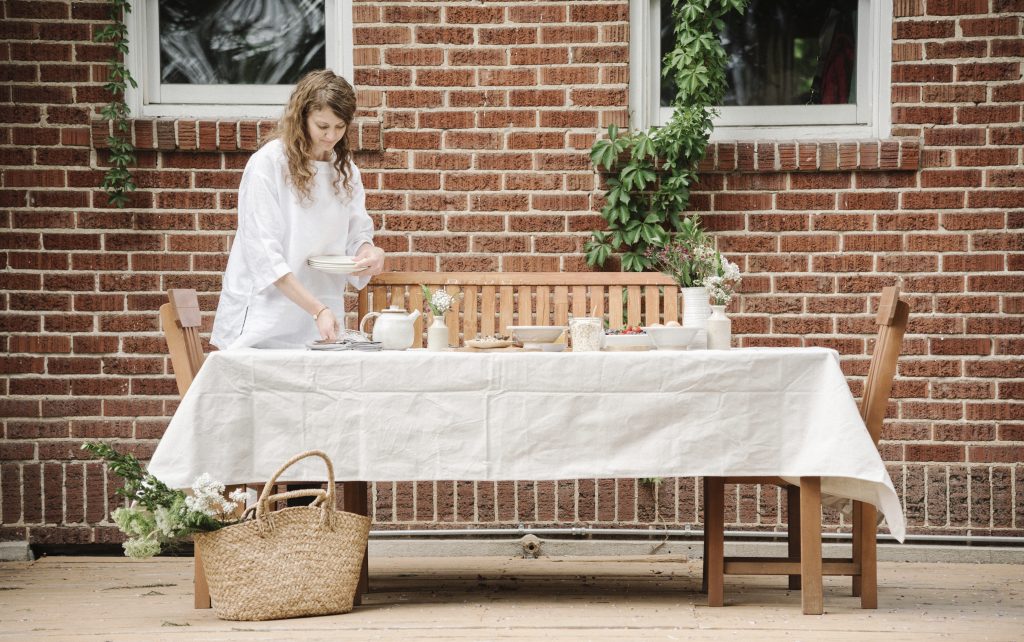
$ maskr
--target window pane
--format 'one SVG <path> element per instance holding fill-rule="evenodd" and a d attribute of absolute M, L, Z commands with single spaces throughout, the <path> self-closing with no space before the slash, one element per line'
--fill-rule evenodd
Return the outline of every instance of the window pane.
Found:
<path fill-rule="evenodd" d="M 325 38 L 325 0 L 159 0 L 160 57 L 161 82 L 177 84 L 294 84 L 305 72 L 326 67 Z"/>
<path fill-rule="evenodd" d="M 857 0 L 750 0 L 745 15 L 730 14 L 721 35 L 728 57 L 726 96 L 723 105 L 732 106 L 846 104 L 856 102 Z M 661 0 L 661 36 L 662 56 L 674 47 L 670 0 Z M 675 93 L 675 82 L 662 78 L 661 106 L 670 106 Z"/>

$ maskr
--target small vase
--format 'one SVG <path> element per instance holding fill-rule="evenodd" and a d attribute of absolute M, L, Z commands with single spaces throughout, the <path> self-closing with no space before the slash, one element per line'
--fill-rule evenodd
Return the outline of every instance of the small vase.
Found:
<path fill-rule="evenodd" d="M 700 286 L 698 287 L 686 287 L 682 288 L 684 306 L 683 311 L 683 327 L 696 328 L 698 331 L 688 345 L 688 349 L 707 349 L 708 345 L 707 332 L 707 321 L 711 314 L 711 308 L 709 304 L 709 295 L 706 287 Z"/>
<path fill-rule="evenodd" d="M 444 320 L 443 315 L 435 315 L 433 321 L 427 331 L 427 349 L 430 351 L 444 351 L 449 348 L 448 341 L 449 330 Z"/>
<path fill-rule="evenodd" d="M 725 305 L 711 305 L 712 315 L 706 320 L 707 328 L 707 334 L 708 348 L 714 350 L 726 350 L 730 348 L 731 344 L 731 321 L 725 314 Z"/>

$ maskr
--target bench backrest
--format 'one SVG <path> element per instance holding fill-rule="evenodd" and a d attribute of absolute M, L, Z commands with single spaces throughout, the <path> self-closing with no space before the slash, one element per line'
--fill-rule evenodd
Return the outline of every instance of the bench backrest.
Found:
<path fill-rule="evenodd" d="M 508 325 L 567 325 L 569 316 L 603 316 L 612 329 L 630 325 L 647 325 L 681 319 L 682 308 L 679 288 L 670 277 L 657 273 L 553 272 L 522 273 L 518 272 L 488 273 L 464 272 L 391 272 L 375 276 L 369 285 L 358 293 L 358 320 L 369 312 L 395 305 L 408 310 L 429 311 L 419 285 L 424 284 L 433 291 L 442 287 L 456 298 L 455 307 L 446 316 L 450 345 L 458 346 L 478 335 L 506 334 Z M 422 347 L 425 318 L 416 321 L 415 347 Z"/>

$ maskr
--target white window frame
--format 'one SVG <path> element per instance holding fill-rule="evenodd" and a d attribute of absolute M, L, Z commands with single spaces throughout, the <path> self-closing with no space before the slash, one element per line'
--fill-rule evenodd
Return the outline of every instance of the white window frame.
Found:
<path fill-rule="evenodd" d="M 139 86 L 126 91 L 126 102 L 135 117 L 214 118 L 278 118 L 295 85 L 162 85 L 160 81 L 159 52 L 158 0 L 139 0 L 126 16 L 129 46 L 126 64 Z M 325 0 L 325 47 L 326 66 L 352 82 L 353 69 L 352 0 Z"/>
<path fill-rule="evenodd" d="M 886 138 L 891 130 L 891 93 L 892 0 L 859 0 L 858 14 L 857 103 L 853 105 L 789 106 L 744 106 L 720 107 L 711 140 L 808 139 L 829 140 L 859 138 Z M 666 123 L 671 116 L 672 108 L 660 106 L 660 34 L 661 0 L 632 0 L 630 20 L 630 105 L 633 127 L 642 129 Z"/>

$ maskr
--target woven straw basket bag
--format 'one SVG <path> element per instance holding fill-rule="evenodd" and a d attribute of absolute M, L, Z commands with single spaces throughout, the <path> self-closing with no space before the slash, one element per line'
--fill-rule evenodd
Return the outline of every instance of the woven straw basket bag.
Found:
<path fill-rule="evenodd" d="M 207 576 L 213 609 L 218 617 L 228 620 L 265 620 L 351 612 L 366 548 L 370 523 L 369 517 L 334 510 L 335 487 L 333 466 L 327 455 L 319 451 L 308 451 L 295 456 L 282 466 L 264 486 L 254 511 L 249 509 L 243 522 L 213 532 L 196 534 L 194 540 Z M 272 495 L 271 490 L 282 473 L 296 462 L 307 457 L 320 457 L 326 464 L 328 476 L 327 490 L 307 489 Z M 271 502 L 300 496 L 315 496 L 312 505 L 271 512 Z"/>

